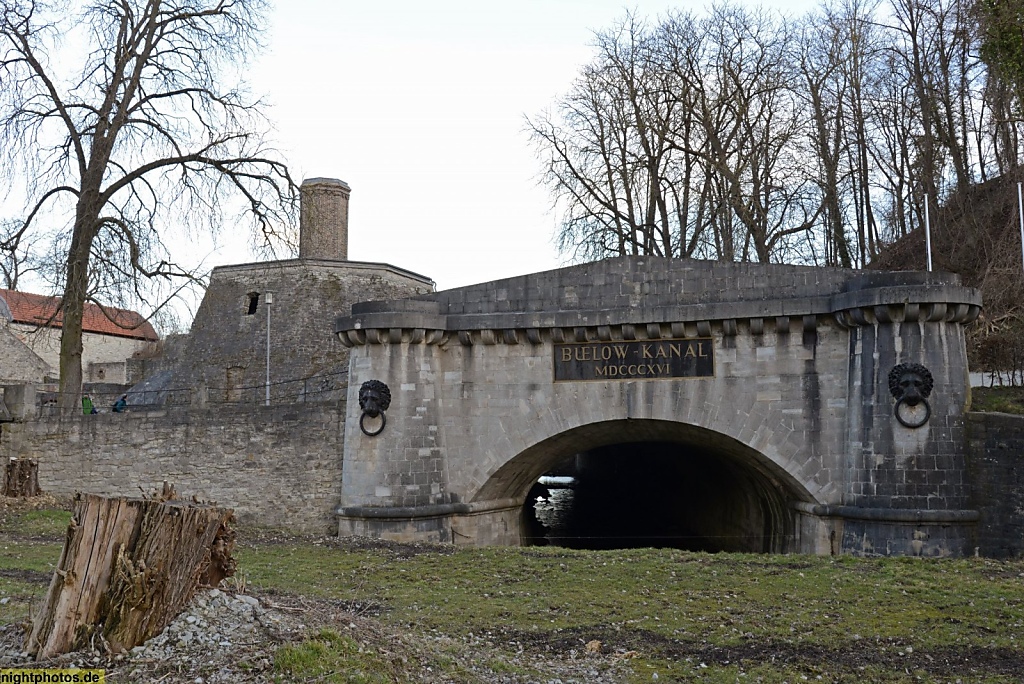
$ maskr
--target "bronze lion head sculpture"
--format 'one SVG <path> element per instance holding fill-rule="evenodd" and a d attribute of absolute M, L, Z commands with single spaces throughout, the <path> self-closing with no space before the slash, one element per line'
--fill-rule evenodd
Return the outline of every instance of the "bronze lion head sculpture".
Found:
<path fill-rule="evenodd" d="M 910 406 L 916 406 L 929 397 L 932 391 L 934 382 L 931 372 L 923 365 L 916 363 L 902 363 L 895 366 L 888 375 L 888 382 L 890 391 L 895 399 L 903 402 Z"/>
<path fill-rule="evenodd" d="M 384 412 L 389 408 L 391 401 L 391 395 L 390 390 L 386 384 L 378 380 L 370 380 L 363 383 L 360 388 L 358 398 L 360 407 L 363 413 L 375 418 Z"/>

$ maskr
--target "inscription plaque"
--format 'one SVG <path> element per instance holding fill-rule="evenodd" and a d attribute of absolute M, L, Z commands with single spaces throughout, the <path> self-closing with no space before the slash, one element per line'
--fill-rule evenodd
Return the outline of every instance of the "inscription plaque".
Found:
<path fill-rule="evenodd" d="M 714 376 L 714 351 L 712 338 L 693 338 L 640 341 L 593 342 L 585 343 L 563 343 L 554 345 L 554 381 L 663 379 Z"/>

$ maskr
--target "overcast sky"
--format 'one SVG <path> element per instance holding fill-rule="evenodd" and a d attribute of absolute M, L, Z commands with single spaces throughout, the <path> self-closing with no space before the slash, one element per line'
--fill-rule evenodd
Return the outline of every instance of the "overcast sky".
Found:
<path fill-rule="evenodd" d="M 556 224 L 548 193 L 537 185 L 539 166 L 524 131 L 524 115 L 535 115 L 567 91 L 583 64 L 591 60 L 593 32 L 612 26 L 631 7 L 641 16 L 655 18 L 680 3 L 646 0 L 627 5 L 615 0 L 516 0 L 512 3 L 475 0 L 379 0 L 370 4 L 334 0 L 276 0 L 268 51 L 251 72 L 252 87 L 271 103 L 278 145 L 297 178 L 338 177 L 351 185 L 349 259 L 390 263 L 432 278 L 442 289 L 563 266 L 552 239 Z M 208 264 L 248 261 L 246 253 L 224 248 Z M 794 12 L 810 5 L 804 0 L 767 5 Z"/>

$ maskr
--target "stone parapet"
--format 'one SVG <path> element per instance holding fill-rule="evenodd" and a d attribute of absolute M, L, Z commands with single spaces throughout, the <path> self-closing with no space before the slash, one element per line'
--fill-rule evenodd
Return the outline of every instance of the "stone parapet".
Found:
<path fill-rule="evenodd" d="M 9 414 L 8 418 L 13 421 L 20 422 L 34 419 L 37 412 L 37 393 L 35 385 L 20 384 L 22 385 L 8 385 L 3 388 L 3 401 Z"/>
<path fill-rule="evenodd" d="M 836 505 L 816 505 L 799 502 L 793 504 L 794 510 L 809 517 L 819 519 L 835 532 L 835 552 L 861 556 L 889 556 L 956 557 L 969 555 L 973 552 L 976 536 L 976 527 L 981 515 L 977 510 L 870 508 Z"/>
<path fill-rule="evenodd" d="M 482 290 L 495 297 L 486 309 L 480 301 L 471 314 L 451 292 L 440 292 L 428 298 L 354 304 L 350 315 L 338 316 L 333 329 L 343 345 L 403 343 L 444 344 L 453 336 L 462 344 L 531 344 L 623 340 L 637 340 L 708 336 L 714 330 L 724 335 L 778 333 L 812 333 L 822 318 L 830 318 L 843 327 L 902 322 L 950 322 L 966 324 L 977 318 L 981 308 L 980 292 L 959 285 L 956 276 L 922 278 L 918 273 L 858 276 L 839 293 L 806 295 L 802 287 L 789 292 L 773 287 L 762 299 L 740 298 L 741 292 L 725 289 L 719 302 L 684 303 L 670 289 L 661 296 L 647 295 L 635 306 L 565 309 L 556 298 L 534 301 L 538 308 L 530 311 L 503 311 L 509 289 Z"/>
<path fill-rule="evenodd" d="M 515 499 L 503 499 L 495 501 L 468 503 L 456 503 L 401 507 L 377 507 L 371 506 L 339 507 L 336 511 L 339 522 L 339 533 L 343 536 L 365 536 L 403 542 L 426 540 L 459 545 L 479 546 L 488 545 L 519 545 L 521 538 L 522 503 Z"/>

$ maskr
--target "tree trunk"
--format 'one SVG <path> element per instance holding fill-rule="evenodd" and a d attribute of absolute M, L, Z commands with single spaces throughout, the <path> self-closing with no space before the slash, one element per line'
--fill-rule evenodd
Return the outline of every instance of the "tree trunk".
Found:
<path fill-rule="evenodd" d="M 5 468 L 4 483 L 2 494 L 9 497 L 29 497 L 38 496 L 41 492 L 38 482 L 38 462 L 27 459 L 13 459 L 8 462 Z"/>
<path fill-rule="evenodd" d="M 83 190 L 77 206 L 75 226 L 72 235 L 65 271 L 66 278 L 63 296 L 61 300 L 61 330 L 59 364 L 59 389 L 58 402 L 62 415 L 69 415 L 82 408 L 81 404 L 83 380 L 82 358 L 83 352 L 82 340 L 84 311 L 89 285 L 89 261 L 91 246 L 96 236 L 99 212 L 103 203 L 97 199 L 99 183 L 83 181 Z"/>
<path fill-rule="evenodd" d="M 233 536 L 228 527 L 233 511 L 209 505 L 160 500 L 134 500 L 78 494 L 61 556 L 45 601 L 34 618 L 24 649 L 40 660 L 77 649 L 97 640 L 106 641 L 114 652 L 124 652 L 161 632 L 187 605 L 204 577 L 216 582 L 234 572 L 234 561 L 230 558 Z M 173 491 L 165 487 L 165 496 L 173 498 Z"/>

